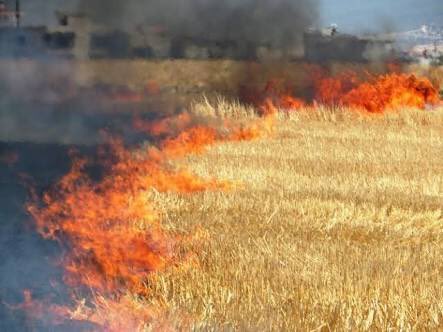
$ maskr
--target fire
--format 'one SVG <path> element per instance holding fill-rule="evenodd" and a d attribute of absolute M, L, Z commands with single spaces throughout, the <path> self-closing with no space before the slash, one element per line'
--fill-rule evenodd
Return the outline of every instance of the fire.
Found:
<path fill-rule="evenodd" d="M 130 177 L 139 175 L 124 174 L 136 165 L 126 165 L 124 159 L 118 163 L 115 170 L 100 183 L 95 184 L 84 174 L 85 160 L 75 161 L 72 171 L 63 178 L 54 193 L 47 193 L 43 198 L 46 208 L 40 209 L 36 206 L 30 206 L 29 210 L 33 216 L 40 233 L 47 238 L 53 239 L 67 245 L 71 253 L 64 258 L 63 264 L 66 270 L 65 281 L 72 286 L 84 286 L 101 291 L 112 291 L 127 287 L 139 292 L 142 288 L 141 281 L 148 272 L 163 267 L 167 258 L 167 249 L 164 244 L 164 237 L 157 222 L 157 214 L 147 202 L 140 183 L 131 181 Z M 140 229 L 138 223 L 146 227 L 147 231 Z M 122 265 L 125 260 L 128 264 Z"/>
<path fill-rule="evenodd" d="M 323 76 L 326 75 L 320 71 L 322 70 L 317 70 L 313 76 L 315 92 L 315 100 L 321 103 L 328 105 L 335 105 L 340 104 L 341 100 L 346 93 L 354 88 L 360 84 L 361 82 L 359 78 L 355 72 L 351 71 L 347 71 L 340 73 L 337 77 L 333 77 Z"/>
<path fill-rule="evenodd" d="M 363 84 L 357 88 L 352 90 L 343 98 L 343 102 L 348 105 L 361 107 L 371 112 L 381 112 L 385 109 L 396 109 L 402 107 L 412 107 L 424 109 L 427 104 L 436 104 L 440 101 L 438 92 L 427 79 L 423 79 L 417 78 L 413 75 L 399 74 L 393 74 L 380 77 L 372 86 Z M 361 103 L 364 99 L 372 100 L 372 103 Z"/>
<path fill-rule="evenodd" d="M 201 126 L 197 126 L 180 134 L 177 138 L 171 139 L 166 140 L 163 144 L 163 148 L 169 155 L 174 157 L 181 156 L 191 153 L 200 153 L 204 147 L 214 144 L 218 139 L 216 130 L 212 128 Z"/>
<path fill-rule="evenodd" d="M 348 107 L 362 109 L 372 113 L 380 113 L 390 109 L 398 109 L 404 107 L 411 107 L 420 109 L 424 109 L 429 103 L 430 105 L 439 103 L 439 97 L 438 90 L 433 86 L 429 80 L 412 75 L 397 73 L 393 73 L 374 77 L 369 82 L 359 83 L 355 76 L 347 77 L 340 77 L 336 79 L 323 79 L 318 84 L 317 89 L 316 99 L 327 104 L 340 105 Z"/>
<path fill-rule="evenodd" d="M 272 133 L 274 125 L 274 118 L 271 112 L 265 114 L 266 116 L 259 118 L 244 125 L 236 123 L 235 124 L 228 120 L 224 121 L 221 129 L 226 132 L 223 136 L 215 127 L 193 124 L 197 121 L 188 113 L 184 112 L 174 116 L 168 117 L 158 121 L 150 122 L 137 117 L 134 121 L 134 129 L 142 133 L 146 133 L 155 138 L 164 138 L 162 145 L 164 150 L 166 150 L 171 154 L 184 155 L 182 154 L 201 152 L 204 147 L 220 141 L 246 141 L 266 136 Z M 178 134 L 170 136 L 174 133 Z M 174 148 L 178 145 L 178 149 Z"/>
<path fill-rule="evenodd" d="M 180 239 L 163 228 L 160 214 L 150 199 L 152 191 L 188 194 L 210 190 L 229 190 L 232 184 L 212 179 L 201 179 L 185 169 L 177 169 L 172 166 L 171 160 L 202 152 L 209 146 L 220 142 L 250 140 L 270 134 L 275 122 L 274 114 L 281 110 L 288 111 L 310 106 L 309 102 L 297 97 L 296 90 L 278 81 L 272 81 L 258 94 L 250 93 L 248 101 L 254 103 L 263 117 L 253 120 L 246 124 L 232 123 L 226 119 L 221 127 L 197 124 L 190 114 L 184 113 L 152 123 L 139 119 L 134 122 L 135 129 L 161 141 L 158 147 L 143 148 L 134 151 L 126 149 L 120 140 L 110 140 L 111 152 L 108 161 L 104 163 L 105 175 L 99 180 L 90 179 L 87 170 L 89 161 L 85 159 L 76 159 L 70 172 L 62 178 L 55 187 L 44 195 L 42 201 L 34 200 L 28 207 L 39 233 L 46 238 L 58 241 L 64 253 L 60 263 L 64 271 L 64 281 L 69 288 L 77 305 L 67 308 L 46 306 L 62 319 L 73 319 L 90 322 L 110 331 L 129 331 L 140 330 L 159 315 L 153 309 L 140 305 L 128 298 L 129 294 L 141 298 L 149 295 L 145 282 L 151 273 L 161 271 L 177 261 L 174 249 Z M 374 113 L 406 106 L 423 108 L 427 105 L 439 102 L 438 92 L 428 80 L 405 74 L 395 73 L 371 77 L 368 82 L 363 82 L 354 73 L 348 72 L 332 79 L 314 74 L 315 100 L 330 105 L 340 105 L 362 109 Z M 34 301 L 28 293 L 24 309 L 36 312 L 41 316 L 42 306 Z M 86 302 L 78 299 L 79 294 L 88 298 Z"/>
<path fill-rule="evenodd" d="M 149 201 L 149 191 L 153 188 L 161 192 L 170 191 L 184 193 L 189 193 L 211 189 L 224 188 L 225 185 L 214 181 L 204 181 L 185 171 L 175 171 L 162 164 L 166 157 L 174 156 L 191 151 L 200 143 L 207 145 L 208 141 L 196 142 L 177 140 L 166 143 L 164 151 L 151 150 L 135 153 L 125 150 L 120 142 L 114 142 L 113 150 L 117 161 L 102 181 L 96 184 L 85 174 L 86 160 L 77 160 L 69 174 L 64 177 L 54 191 L 45 195 L 43 208 L 33 205 L 29 206 L 29 210 L 34 218 L 39 232 L 45 237 L 66 243 L 70 253 L 64 259 L 63 264 L 66 270 L 65 282 L 73 287 L 84 286 L 102 292 L 117 292 L 127 290 L 138 293 L 144 293 L 143 281 L 151 271 L 161 270 L 172 257 L 171 250 L 174 240 L 168 237 L 162 230 L 158 213 Z"/>
<path fill-rule="evenodd" d="M 160 310 L 147 306 L 128 295 L 125 295 L 115 300 L 99 296 L 95 298 L 94 308 L 87 306 L 84 301 L 80 302 L 70 313 L 70 317 L 80 322 L 87 322 L 94 325 L 105 331 L 132 331 L 143 331 L 147 326 L 151 322 L 155 319 L 155 330 L 164 331 L 172 331 L 167 321 L 163 321 Z"/>
<path fill-rule="evenodd" d="M 65 307 L 52 304 L 46 301 L 38 301 L 34 299 L 30 290 L 23 290 L 23 296 L 24 300 L 22 304 L 17 305 L 13 306 L 8 306 L 14 310 L 21 310 L 26 312 L 30 321 L 35 320 L 43 320 L 50 323 L 54 325 L 58 325 L 64 322 L 61 318 L 62 317 L 69 315 L 69 310 Z"/>
<path fill-rule="evenodd" d="M 281 110 L 288 111 L 317 105 L 318 103 L 330 106 L 341 106 L 363 110 L 372 113 L 381 113 L 387 110 L 393 110 L 406 107 L 424 109 L 429 105 L 437 105 L 441 100 L 437 89 L 427 78 L 419 78 L 412 74 L 399 73 L 397 67 L 391 67 L 396 71 L 382 75 L 374 75 L 367 73 L 365 78 L 352 71 L 345 71 L 334 77 L 330 77 L 319 66 L 308 66 L 314 92 L 312 105 L 309 101 L 296 96 L 295 89 L 280 80 L 273 80 L 269 81 L 263 91 L 257 92 L 241 90 L 243 100 L 256 106 L 261 114 L 274 114 Z"/>
<path fill-rule="evenodd" d="M 261 126 L 259 122 L 252 124 L 250 128 L 232 125 L 228 132 L 221 132 L 209 126 L 191 126 L 176 136 L 164 139 L 159 148 L 152 147 L 133 151 L 127 150 L 119 140 L 111 140 L 111 162 L 105 163 L 106 175 L 99 181 L 94 181 L 87 174 L 88 159 L 76 159 L 71 169 L 50 192 L 44 194 L 42 203 L 37 200 L 27 207 L 34 220 L 38 231 L 45 238 L 58 241 L 65 253 L 60 262 L 64 270 L 64 281 L 76 295 L 93 291 L 95 300 L 94 307 L 84 307 L 74 315 L 78 319 L 96 323 L 110 331 L 129 331 L 136 330 L 152 318 L 151 311 L 146 308 L 134 310 L 124 296 L 129 293 L 144 296 L 148 295 L 144 282 L 152 272 L 159 271 L 176 262 L 174 247 L 179 239 L 163 229 L 160 215 L 150 200 L 150 191 L 181 193 L 185 194 L 213 190 L 229 190 L 230 184 L 222 181 L 201 179 L 188 171 L 171 167 L 169 161 L 193 153 L 200 153 L 206 147 L 222 141 L 254 139 L 260 135 L 259 130 L 268 130 L 269 122 L 265 120 Z M 152 125 L 158 135 L 165 134 L 168 126 L 174 123 L 180 128 L 188 126 L 191 122 L 188 116 L 180 116 Z M 107 312 L 115 312 L 114 316 L 100 314 L 106 304 Z M 76 311 L 68 308 L 63 313 Z M 144 128 L 140 122 L 140 129 Z"/>
<path fill-rule="evenodd" d="M 292 90 L 290 86 L 286 84 L 281 80 L 270 80 L 266 85 L 263 91 L 257 92 L 248 88 L 242 87 L 240 93 L 241 97 L 244 101 L 258 106 L 258 110 L 261 115 L 268 116 L 276 113 L 280 110 L 290 111 L 306 106 L 306 102 L 301 99 L 296 97 L 292 94 Z"/>

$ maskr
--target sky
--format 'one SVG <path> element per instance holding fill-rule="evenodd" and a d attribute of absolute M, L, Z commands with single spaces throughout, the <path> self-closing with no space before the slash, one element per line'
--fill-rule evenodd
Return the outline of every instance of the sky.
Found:
<path fill-rule="evenodd" d="M 406 30 L 419 27 L 424 24 L 435 23 L 433 24 L 443 25 L 443 0 L 321 0 L 321 5 L 320 12 L 322 24 L 327 25 L 333 23 L 337 24 L 341 30 L 352 32 L 357 31 L 361 32 L 387 30 Z"/>
<path fill-rule="evenodd" d="M 390 30 L 406 30 L 420 27 L 422 24 L 437 23 L 443 24 L 443 0 L 319 0 L 321 3 L 320 7 L 321 25 L 328 25 L 332 23 L 337 23 L 342 31 L 353 32 L 381 31 Z M 76 0 L 21 0 L 24 13 L 24 21 L 30 24 L 54 24 L 53 13 L 54 9 L 66 6 L 75 8 L 74 4 Z M 13 3 L 15 0 L 8 0 Z"/>

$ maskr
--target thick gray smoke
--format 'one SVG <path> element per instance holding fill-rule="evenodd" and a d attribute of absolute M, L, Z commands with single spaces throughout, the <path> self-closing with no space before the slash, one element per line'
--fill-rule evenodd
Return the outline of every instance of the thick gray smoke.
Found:
<path fill-rule="evenodd" d="M 119 29 L 132 30 L 150 26 L 162 27 L 171 39 L 189 38 L 197 40 L 221 42 L 235 42 L 238 48 L 250 45 L 258 46 L 262 45 L 277 50 L 291 50 L 300 45 L 303 32 L 306 27 L 316 23 L 318 16 L 318 0 L 130 0 L 22 0 L 24 26 L 44 24 L 53 25 L 49 19 L 58 10 L 74 13 L 85 13 L 95 22 L 111 29 Z M 41 142 L 56 140 L 60 143 L 78 142 L 81 137 L 81 143 L 92 140 L 84 122 L 92 123 L 76 116 L 77 111 L 69 113 L 65 109 L 86 109 L 80 101 L 74 107 L 71 99 L 64 104 L 60 100 L 68 99 L 75 87 L 80 72 L 71 62 L 59 61 L 52 56 L 46 65 L 23 65 L 23 61 L 2 63 L 0 67 L 4 77 L 0 85 L 0 91 L 5 97 L 0 102 L 0 140 L 16 140 L 23 139 Z M 28 107 L 35 109 L 43 108 L 37 119 L 30 118 Z M 89 107 L 96 106 L 96 101 L 92 102 L 83 102 Z M 13 0 L 7 1 L 9 8 L 15 8 Z M 58 107 L 66 111 L 61 116 Z M 47 73 L 57 73 L 56 77 Z M 243 70 L 239 75 L 244 75 Z M 56 119 L 52 120 L 57 113 Z"/>
<path fill-rule="evenodd" d="M 319 16 L 318 9 L 318 0 L 190 0 L 186 1 L 178 0 L 152 0 L 148 1 L 138 0 L 80 0 L 78 10 L 89 15 L 98 22 L 118 28 L 132 29 L 136 24 L 162 26 L 174 37 L 182 37 L 197 38 L 221 41 L 225 40 L 241 42 L 258 43 L 280 47 L 299 41 L 303 31 L 307 27 L 316 23 Z"/>

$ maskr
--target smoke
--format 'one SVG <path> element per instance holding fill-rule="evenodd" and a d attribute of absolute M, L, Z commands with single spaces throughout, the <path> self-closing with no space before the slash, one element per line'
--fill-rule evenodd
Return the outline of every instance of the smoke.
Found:
<path fill-rule="evenodd" d="M 278 47 L 282 47 L 288 44 L 293 44 L 300 41 L 304 28 L 316 24 L 319 17 L 318 6 L 318 0 L 227 0 L 223 1 L 211 0 L 191 0 L 187 1 L 173 0 L 153 0 L 149 1 L 135 0 L 122 1 L 118 0 L 80 0 L 78 10 L 91 16 L 95 21 L 115 28 L 132 29 L 136 24 L 162 26 L 172 37 L 184 37 L 206 39 L 220 41 L 228 40 L 232 41 L 263 44 Z"/>
<path fill-rule="evenodd" d="M 3 96 L 0 102 L 0 156 L 17 152 L 19 160 L 12 168 L 0 162 L 0 195 L 5 198 L 0 204 L 0 323 L 0 330 L 23 330 L 23 317 L 9 306 L 23 303 L 23 290 L 30 289 L 38 298 L 54 292 L 63 301 L 65 296 L 62 284 L 53 289 L 54 281 L 60 284 L 61 271 L 51 263 L 59 253 L 57 244 L 44 241 L 32 231 L 32 222 L 23 207 L 27 200 L 27 191 L 16 174 L 28 174 L 42 191 L 66 171 L 69 166 L 68 150 L 71 144 L 93 145 L 92 149 L 101 142 L 100 129 L 105 128 L 113 133 L 123 127 L 125 123 L 132 124 L 131 118 L 122 111 L 120 116 L 112 112 L 101 112 L 111 107 L 107 101 L 102 105 L 100 88 L 85 83 L 75 62 L 39 55 L 39 60 L 16 59 L 12 53 L 7 59 L 0 60 L 0 68 L 3 74 L 0 84 L 0 92 Z M 266 44 L 271 47 L 291 46 L 300 42 L 304 28 L 315 23 L 317 19 L 317 0 L 232 0 L 221 1 L 211 0 L 126 0 L 78 0 L 74 1 L 54 0 L 39 1 L 23 0 L 22 4 L 24 25 L 51 25 L 55 10 L 79 11 L 87 14 L 94 21 L 111 29 L 122 29 L 132 31 L 138 26 L 162 26 L 171 39 L 181 37 L 219 41 L 233 40 L 239 44 L 247 43 Z"/>
<path fill-rule="evenodd" d="M 0 91 L 5 97 L 0 100 L 0 142 L 21 142 L 21 141 L 38 143 L 79 144 L 96 143 L 98 134 L 90 124 L 92 117 L 84 115 L 86 102 L 79 98 L 75 99 L 71 97 L 78 89 L 76 85 L 78 81 L 70 64 L 66 62 L 60 62 L 53 60 L 46 64 L 21 60 L 9 60 L 1 63 L 0 67 L 4 77 L 0 85 Z"/>
<path fill-rule="evenodd" d="M 39 2 L 22 1 L 22 6 L 26 14 L 24 18 L 31 22 L 38 17 L 43 18 L 58 10 L 83 13 L 89 16 L 93 21 L 110 29 L 121 29 L 133 31 L 136 27 L 159 26 L 167 32 L 169 39 L 191 38 L 195 40 L 228 41 L 235 42 L 241 57 L 248 53 L 248 45 L 263 45 L 270 49 L 285 50 L 292 50 L 301 45 L 303 31 L 306 27 L 314 24 L 318 17 L 318 0 L 227 0 L 223 1 L 209 0 L 145 0 L 71 0 L 64 3 L 60 0 L 48 0 L 43 6 L 36 6 Z M 90 102 L 86 98 L 69 98 L 73 91 L 78 90 L 77 84 L 79 72 L 71 63 L 50 58 L 40 73 L 19 61 L 0 66 L 5 77 L 0 84 L 0 91 L 5 96 L 0 103 L 0 140 L 13 141 L 24 139 L 38 142 L 79 143 L 98 141 L 96 128 L 104 121 L 91 121 L 90 117 L 77 117 L 78 111 L 90 108 L 98 108 L 97 101 Z M 37 117 L 30 116 L 29 108 L 33 108 L 33 114 L 40 113 Z M 50 71 L 58 73 L 57 77 L 49 76 Z M 169 54 L 174 53 L 172 47 Z"/>

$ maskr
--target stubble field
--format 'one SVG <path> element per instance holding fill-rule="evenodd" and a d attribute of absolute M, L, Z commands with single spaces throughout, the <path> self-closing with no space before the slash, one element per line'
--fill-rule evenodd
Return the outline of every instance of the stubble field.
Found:
<path fill-rule="evenodd" d="M 164 326 L 179 330 L 249 331 L 410 330 L 443 330 L 443 108 L 423 111 L 406 109 L 371 116 L 356 110 L 323 107 L 316 104 L 316 108 L 277 113 L 271 134 L 250 141 L 222 142 L 210 146 L 202 153 L 168 161 L 173 169 L 182 167 L 203 178 L 212 178 L 229 183 L 229 189 L 187 194 L 161 193 L 152 188 L 146 198 L 160 214 L 166 232 L 177 236 L 179 248 L 174 248 L 175 261 L 164 269 L 152 273 L 146 281 L 147 292 L 127 294 L 127 312 L 113 309 L 112 299 L 120 301 L 120 290 L 115 298 L 94 298 L 98 303 L 97 316 L 107 324 L 133 319 L 147 330 L 165 330 Z M 275 76 L 290 79 L 302 91 L 310 70 L 305 64 L 282 65 L 208 61 L 118 62 L 99 61 L 68 66 L 75 82 L 87 88 L 125 87 L 131 92 L 145 92 L 143 102 L 136 104 L 136 111 L 175 113 L 180 110 L 194 112 L 195 124 L 218 124 L 218 130 L 227 122 L 250 124 L 264 119 L 238 103 L 221 102 L 211 105 L 220 93 L 230 98 L 238 96 L 238 87 L 248 79 L 260 87 Z M 437 85 L 443 83 L 442 68 L 427 69 L 410 67 L 405 71 L 425 74 Z M 109 99 L 111 110 L 90 107 L 95 112 L 112 112 L 122 104 Z M 331 73 L 339 73 L 353 66 L 336 64 L 330 68 Z M 203 94 L 209 98 L 190 107 L 190 101 Z M 35 63 L 25 63 L 31 76 L 37 68 Z M 61 62 L 54 72 L 56 82 L 58 76 L 66 64 Z M 146 309 L 152 319 L 136 316 Z M 134 112 L 130 103 L 119 112 Z M 150 227 L 136 222 L 137 231 Z M 80 320 L 94 321 L 94 316 Z M 367 68 L 356 66 L 362 72 Z"/>
<path fill-rule="evenodd" d="M 280 117 L 271 136 L 257 141 L 218 144 L 203 154 L 179 161 L 201 176 L 227 180 L 234 184 L 230 191 L 185 195 L 152 193 L 153 197 L 163 212 L 166 226 L 177 233 L 192 234 L 193 240 L 183 243 L 183 253 L 189 263 L 152 276 L 148 283 L 152 303 L 178 315 L 189 317 L 193 328 L 199 330 L 366 330 L 431 330 L 443 328 L 443 116 L 442 109 L 432 112 L 408 110 L 377 116 L 369 116 L 347 110 L 323 109 L 319 111 L 303 111 Z"/>

